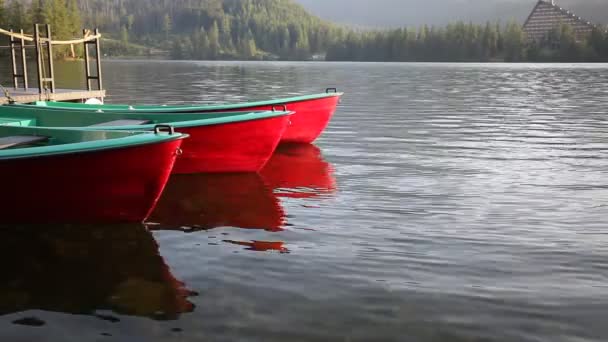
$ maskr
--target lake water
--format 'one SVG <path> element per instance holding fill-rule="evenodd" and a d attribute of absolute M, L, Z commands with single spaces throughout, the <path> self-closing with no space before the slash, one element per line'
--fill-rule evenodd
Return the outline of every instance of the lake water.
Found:
<path fill-rule="evenodd" d="M 538 65 L 286 63 L 107 61 L 104 65 L 105 85 L 109 92 L 108 103 L 202 103 L 278 97 L 315 92 L 334 86 L 347 93 L 329 128 L 314 146 L 282 147 L 260 175 L 193 175 L 173 178 L 149 224 L 112 227 L 11 227 L 3 229 L 0 241 L 3 267 L 0 277 L 0 340 L 5 341 L 460 341 L 608 341 L 608 149 L 608 65 Z M 78 78 L 59 79 L 59 86 L 77 86 Z M 77 63 L 58 65 L 58 73 L 83 66 Z"/>

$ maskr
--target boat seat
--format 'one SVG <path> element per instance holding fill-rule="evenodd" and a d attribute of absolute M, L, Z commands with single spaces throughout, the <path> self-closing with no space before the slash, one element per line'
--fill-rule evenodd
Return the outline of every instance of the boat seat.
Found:
<path fill-rule="evenodd" d="M 151 120 L 141 120 L 127 119 L 123 119 L 121 120 L 117 120 L 90 125 L 89 127 L 98 126 L 120 126 L 139 125 L 148 124 L 152 122 Z"/>
<path fill-rule="evenodd" d="M 12 136 L 4 137 L 0 138 L 0 150 L 15 147 L 23 146 L 32 144 L 37 143 L 47 142 L 49 139 L 49 137 L 43 136 L 27 136 Z"/>

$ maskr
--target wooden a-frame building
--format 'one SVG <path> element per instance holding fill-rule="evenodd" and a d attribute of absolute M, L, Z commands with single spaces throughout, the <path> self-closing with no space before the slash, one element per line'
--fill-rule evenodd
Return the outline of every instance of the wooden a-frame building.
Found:
<path fill-rule="evenodd" d="M 539 0 L 524 24 L 524 29 L 530 41 L 540 41 L 545 38 L 548 33 L 554 28 L 562 24 L 570 25 L 574 30 L 577 40 L 584 40 L 595 27 L 591 22 L 585 20 L 566 9 L 563 8 L 556 4 L 554 0 Z"/>

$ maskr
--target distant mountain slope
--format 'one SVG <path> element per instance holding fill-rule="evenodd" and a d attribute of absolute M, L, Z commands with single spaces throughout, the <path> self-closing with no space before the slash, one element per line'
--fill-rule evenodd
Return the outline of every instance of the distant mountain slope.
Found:
<path fill-rule="evenodd" d="M 80 34 L 80 27 L 99 27 L 107 37 L 113 38 L 123 46 L 112 45 L 121 53 L 128 54 L 129 42 L 160 49 L 169 50 L 175 58 L 210 59 L 255 59 L 264 58 L 307 59 L 312 55 L 325 51 L 336 35 L 337 27 L 311 14 L 294 0 L 7 0 L 4 15 L 0 15 L 0 27 L 29 28 L 33 21 L 40 23 L 50 22 L 53 26 L 53 32 L 60 37 Z M 81 9 L 79 15 L 71 15 L 65 11 L 65 7 Z"/>
<path fill-rule="evenodd" d="M 32 22 L 53 24 L 54 38 L 67 38 L 82 35 L 81 27 L 99 27 L 107 39 L 104 43 L 104 53 L 112 55 L 153 54 L 165 55 L 169 53 L 175 59 L 279 59 L 298 60 L 319 59 L 326 55 L 339 60 L 490 60 L 500 55 L 494 52 L 508 40 L 518 44 L 514 50 L 525 56 L 525 47 L 521 40 L 521 25 L 516 23 L 506 26 L 499 23 L 476 25 L 470 23 L 501 20 L 502 24 L 514 18 L 522 23 L 535 4 L 534 0 L 249 0 L 5 0 L 4 15 L 0 15 L 0 27 L 18 29 L 32 27 Z M 578 14 L 593 20 L 600 17 L 607 21 L 608 0 L 563 0 L 563 6 L 571 8 Z M 601 45 L 608 39 L 599 31 L 591 38 L 593 50 L 585 46 L 579 46 L 582 50 L 595 52 L 587 58 L 569 58 L 573 60 L 595 60 L 608 54 L 608 46 Z M 356 26 L 408 26 L 408 29 L 386 30 L 379 32 L 351 30 L 322 19 L 318 16 L 356 24 Z M 58 47 L 55 52 L 64 55 L 73 52 L 64 47 L 60 52 Z M 435 27 L 422 26 L 417 32 L 410 27 L 428 24 Z M 443 46 L 443 51 L 438 58 L 439 45 Z M 310 13 L 308 7 L 320 16 Z"/>
<path fill-rule="evenodd" d="M 444 47 L 439 60 L 475 61 L 502 57 L 506 60 L 522 61 L 538 55 L 544 58 L 543 51 L 527 51 L 521 26 L 516 23 L 508 25 L 469 25 L 468 22 L 502 21 L 503 24 L 514 18 L 522 24 L 538 0 L 37 0 L 36 1 L 61 3 L 79 1 L 84 21 L 89 26 L 99 26 L 107 32 L 112 32 L 126 42 L 130 40 L 143 45 L 171 50 L 172 57 L 191 59 L 283 59 L 305 60 L 338 51 L 354 52 L 355 57 L 362 58 L 371 52 L 371 60 L 408 60 L 410 52 L 419 51 L 413 60 L 430 60 Z M 424 28 L 417 32 L 400 30 L 378 34 L 349 32 L 310 13 L 304 5 L 311 7 L 316 2 L 318 15 L 339 15 L 345 18 L 377 19 L 378 25 L 385 26 L 392 17 L 396 26 L 431 24 L 445 27 Z M 567 31 L 560 28 L 563 50 L 551 54 L 547 60 L 573 61 L 596 61 L 608 56 L 607 39 L 599 31 L 588 46 L 569 41 Z M 595 21 L 608 21 L 608 0 L 558 0 L 563 7 L 569 8 L 582 17 Z M 506 44 L 502 55 L 491 51 L 500 49 Z"/>
<path fill-rule="evenodd" d="M 324 51 L 332 36 L 333 26 L 310 14 L 302 6 L 291 0 L 79 0 L 85 24 L 100 27 L 107 32 L 121 32 L 121 36 L 143 44 L 159 47 L 173 47 L 174 58 L 214 59 L 221 58 L 258 58 L 263 54 L 269 53 L 285 59 L 302 59 L 312 54 Z"/>
<path fill-rule="evenodd" d="M 425 24 L 440 25 L 459 20 L 480 22 L 501 20 L 505 21 L 513 19 L 523 22 L 536 3 L 536 0 L 372 0 L 296 0 L 301 4 L 315 14 L 325 19 L 352 25 L 377 27 L 416 26 Z M 595 23 L 608 24 L 608 0 L 557 0 L 558 4 Z"/>

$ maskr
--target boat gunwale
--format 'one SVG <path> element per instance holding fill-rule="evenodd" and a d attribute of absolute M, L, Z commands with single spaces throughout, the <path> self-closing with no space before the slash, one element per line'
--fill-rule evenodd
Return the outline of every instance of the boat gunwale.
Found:
<path fill-rule="evenodd" d="M 90 153 L 136 147 L 159 143 L 164 143 L 189 138 L 189 134 L 177 133 L 170 134 L 165 132 L 157 133 L 142 131 L 135 132 L 131 131 L 118 131 L 122 133 L 133 133 L 122 137 L 103 139 L 97 139 L 79 142 L 71 142 L 63 144 L 17 148 L 0 150 L 0 162 L 18 160 L 50 157 L 55 156 L 86 153 Z M 40 136 L 44 136 L 40 132 L 51 131 L 49 135 L 52 140 L 52 130 L 63 131 L 67 130 L 62 128 L 36 127 L 24 127 L 10 127 L 20 129 L 19 134 L 23 134 L 29 130 L 34 131 L 42 131 L 31 135 Z M 85 133 L 89 132 L 100 133 L 118 133 L 115 131 L 89 130 L 91 131 L 79 130 Z"/>
<path fill-rule="evenodd" d="M 201 115 L 201 118 L 186 120 L 177 120 L 173 121 L 168 118 L 164 118 L 158 122 L 148 124 L 113 126 L 105 126 L 101 125 L 93 126 L 50 126 L 46 125 L 28 126 L 23 127 L 34 127 L 64 129 L 90 130 L 96 131 L 101 130 L 113 131 L 128 130 L 138 131 L 145 130 L 152 130 L 156 125 L 163 124 L 167 124 L 177 128 L 186 128 L 210 126 L 259 120 L 291 115 L 296 113 L 293 111 L 280 111 L 270 110 L 268 111 L 232 112 L 214 112 L 214 114 L 222 116 L 203 117 L 209 113 L 175 113 L 175 115 L 187 115 L 192 116 Z M 38 115 L 44 114 L 40 111 L 48 111 L 66 113 L 70 115 L 75 115 L 79 113 L 83 115 L 91 115 L 98 114 L 103 116 L 103 112 L 94 111 L 82 109 L 71 109 L 65 110 L 61 108 L 9 105 L 4 108 L 14 106 L 15 110 L 24 110 L 29 112 L 23 113 L 19 113 L 18 118 L 34 118 Z M 126 115 L 125 120 L 130 115 L 136 116 L 147 115 L 174 115 L 170 113 L 162 113 L 128 112 L 120 112 L 108 111 L 107 115 Z M 4 114 L 0 113 L 0 119 L 5 118 L 14 118 L 10 113 Z M 145 118 L 153 120 L 155 118 Z"/>
<path fill-rule="evenodd" d="M 330 93 L 322 93 L 275 99 L 259 101 L 234 103 L 199 105 L 140 105 L 141 108 L 137 108 L 137 105 L 133 106 L 126 104 L 91 105 L 87 104 L 67 104 L 67 106 L 60 105 L 61 102 L 53 102 L 49 105 L 44 101 L 39 101 L 32 104 L 12 104 L 13 106 L 24 107 L 44 108 L 60 110 L 83 110 L 92 111 L 101 109 L 101 111 L 127 113 L 149 113 L 194 112 L 229 111 L 234 109 L 254 107 L 287 105 L 291 103 L 308 101 L 334 97 L 340 97 L 345 94 L 342 92 L 332 92 Z M 103 107 L 106 106 L 123 106 L 132 108 L 123 108 Z M 91 106 L 91 108 L 86 108 L 86 106 Z"/>
<path fill-rule="evenodd" d="M 190 128 L 222 125 L 269 119 L 284 116 L 291 115 L 295 113 L 290 111 L 274 111 L 265 111 L 263 112 L 248 112 L 241 115 L 238 112 L 233 115 L 213 118 L 209 118 L 194 120 L 178 121 L 162 122 L 149 124 L 139 125 L 109 126 L 85 126 L 63 127 L 58 127 L 56 128 L 69 129 L 74 129 L 90 131 L 104 130 L 115 131 L 142 131 L 154 129 L 154 126 L 161 124 L 167 124 L 177 129 L 184 128 Z M 238 120 L 234 120 L 235 116 Z M 49 127 L 47 126 L 39 126 L 42 127 Z"/>

